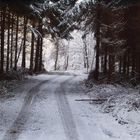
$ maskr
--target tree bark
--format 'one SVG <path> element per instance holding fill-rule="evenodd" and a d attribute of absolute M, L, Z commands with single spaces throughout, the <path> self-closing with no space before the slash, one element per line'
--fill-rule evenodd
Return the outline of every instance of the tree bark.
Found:
<path fill-rule="evenodd" d="M 6 9 L 4 8 L 3 7 L 1 14 L 1 23 L 2 21 L 1 26 L 1 65 L 0 72 L 3 73 L 4 71 L 4 42 L 5 36 L 4 38 L 5 34 L 5 18 L 6 14 L 4 13 L 6 13 Z"/>
<path fill-rule="evenodd" d="M 9 69 L 9 60 L 10 46 L 10 11 L 8 11 L 7 20 L 8 18 L 7 23 L 8 21 L 7 29 L 8 27 L 7 31 L 8 29 L 7 34 L 7 52 L 6 65 L 6 70 L 8 73 Z"/>
<path fill-rule="evenodd" d="M 13 36 L 14 30 L 14 14 L 12 14 L 11 21 L 11 44 L 10 48 L 11 46 L 10 51 L 10 67 L 12 70 L 13 66 L 13 40 L 14 34 Z"/>
<path fill-rule="evenodd" d="M 31 49 L 30 62 L 30 71 L 33 72 L 33 68 L 34 54 L 34 44 L 35 38 L 34 33 L 32 33 L 31 44 Z M 35 28 L 35 25 L 33 23 L 33 28 Z"/>
<path fill-rule="evenodd" d="M 39 51 L 40 41 L 40 37 L 38 36 L 36 47 L 35 59 L 35 63 L 34 72 L 38 72 L 39 70 Z"/>
<path fill-rule="evenodd" d="M 26 39 L 27 27 L 28 20 L 25 16 L 24 19 L 24 34 L 23 32 L 24 36 L 23 46 L 22 57 L 22 67 L 25 68 L 26 66 L 26 41 L 27 37 Z"/>
<path fill-rule="evenodd" d="M 16 25 L 16 38 L 15 42 L 16 40 L 15 49 L 15 57 L 14 64 L 15 62 L 14 66 L 14 69 L 17 70 L 17 53 L 18 43 L 18 39 L 19 25 L 19 16 L 17 14 Z"/>
<path fill-rule="evenodd" d="M 96 42 L 96 59 L 95 66 L 94 79 L 97 80 L 99 79 L 99 57 L 100 43 L 100 27 L 101 25 L 100 20 L 101 16 L 100 5 L 100 0 L 98 0 L 97 9 L 96 25 L 96 36 L 95 34 Z"/>
<path fill-rule="evenodd" d="M 55 70 L 59 69 L 57 67 L 58 61 L 59 49 L 59 39 L 56 39 L 56 44 L 55 42 L 56 46 L 56 56 L 55 61 L 54 70 Z"/>

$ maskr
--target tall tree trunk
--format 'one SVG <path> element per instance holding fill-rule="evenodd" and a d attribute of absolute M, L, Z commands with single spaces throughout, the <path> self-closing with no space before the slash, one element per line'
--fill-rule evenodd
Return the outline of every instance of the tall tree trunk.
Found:
<path fill-rule="evenodd" d="M 38 30 L 40 32 L 40 36 L 39 34 L 38 37 L 36 46 L 35 61 L 35 65 L 34 72 L 38 72 L 42 70 L 42 53 L 43 47 L 42 49 L 43 45 L 42 32 L 42 25 L 41 21 L 39 21 Z"/>
<path fill-rule="evenodd" d="M 42 71 L 42 65 L 43 67 L 42 61 L 43 57 L 42 59 L 43 55 L 42 57 L 43 49 L 43 36 L 42 27 L 42 23 L 40 21 L 39 26 L 39 31 L 41 35 L 40 40 L 40 44 L 39 51 L 40 49 L 39 54 L 40 52 L 39 57 L 39 71 Z"/>
<path fill-rule="evenodd" d="M 14 64 L 15 62 L 14 66 L 14 69 L 17 70 L 17 53 L 18 43 L 18 39 L 19 25 L 19 16 L 17 14 L 16 25 L 16 38 L 15 42 L 16 40 L 15 49 L 15 57 Z"/>
<path fill-rule="evenodd" d="M 6 65 L 6 70 L 8 73 L 9 69 L 9 60 L 10 46 L 10 11 L 8 11 L 8 16 L 7 17 L 8 21 L 7 19 L 8 25 L 7 29 L 8 27 L 7 31 L 8 29 L 7 34 L 7 52 Z"/>
<path fill-rule="evenodd" d="M 65 67 L 64 67 L 66 71 L 68 69 L 69 63 L 69 46 L 70 42 L 69 40 L 68 45 L 66 48 L 66 52 L 65 63 Z"/>
<path fill-rule="evenodd" d="M 22 67 L 25 68 L 26 66 L 26 41 L 27 37 L 26 39 L 27 27 L 28 20 L 24 15 L 24 34 L 23 32 L 24 36 L 23 46 L 22 55 Z"/>
<path fill-rule="evenodd" d="M 30 68 L 31 74 L 33 72 L 33 68 L 34 54 L 34 44 L 35 38 L 34 33 L 32 33 L 31 44 L 31 49 L 30 62 Z M 35 25 L 33 23 L 33 28 L 35 28 Z"/>
<path fill-rule="evenodd" d="M 38 36 L 36 47 L 35 58 L 35 63 L 34 72 L 38 72 L 39 70 L 39 53 L 40 47 L 39 49 L 40 43 L 40 37 Z"/>
<path fill-rule="evenodd" d="M 96 24 L 96 36 L 95 34 L 96 40 L 96 59 L 95 66 L 94 79 L 97 80 L 99 79 L 99 57 L 100 43 L 100 27 L 101 25 L 100 20 L 101 16 L 100 5 L 100 0 L 98 0 L 97 9 Z"/>
<path fill-rule="evenodd" d="M 59 39 L 56 39 L 56 44 L 55 42 L 56 50 L 56 54 L 55 61 L 54 70 L 55 70 L 59 69 L 57 68 L 58 62 L 59 49 Z"/>
<path fill-rule="evenodd" d="M 4 34 L 5 30 L 5 23 L 6 9 L 4 8 L 3 7 L 2 11 L 1 15 L 2 13 L 1 18 L 1 23 L 2 21 L 1 26 L 1 67 L 0 72 L 3 73 L 4 71 L 4 41 L 5 37 L 4 39 L 5 33 Z"/>
<path fill-rule="evenodd" d="M 42 65 L 43 67 L 42 61 L 43 57 L 42 59 L 43 55 L 42 57 L 43 47 L 43 38 L 40 38 L 40 55 L 39 59 L 40 57 L 39 62 L 39 71 L 42 71 Z"/>
<path fill-rule="evenodd" d="M 84 49 L 84 56 L 85 68 L 87 68 L 87 71 L 88 73 L 89 65 L 88 52 L 86 41 L 86 39 L 83 39 Z"/>
<path fill-rule="evenodd" d="M 13 40 L 14 34 L 13 36 L 14 30 L 14 14 L 12 14 L 11 21 L 11 44 L 10 48 L 11 46 L 10 51 L 10 67 L 12 70 L 13 66 Z"/>

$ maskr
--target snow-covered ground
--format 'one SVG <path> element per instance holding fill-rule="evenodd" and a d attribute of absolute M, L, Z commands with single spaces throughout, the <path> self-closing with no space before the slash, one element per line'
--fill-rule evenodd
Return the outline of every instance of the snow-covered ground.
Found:
<path fill-rule="evenodd" d="M 138 86 L 134 88 L 135 87 L 125 86 L 126 87 L 119 85 L 101 84 L 94 84 L 92 88 L 90 89 L 91 90 L 87 89 L 87 92 L 91 99 L 106 99 L 108 100 L 102 103 L 103 104 L 95 105 L 98 102 L 92 102 L 94 106 L 98 106 L 100 111 L 113 117 L 116 122 L 124 127 L 128 133 L 132 136 L 133 140 L 139 140 L 140 138 L 140 87 Z"/>
<path fill-rule="evenodd" d="M 95 140 L 139 140 L 140 137 L 134 137 L 134 135 L 131 135 L 125 125 L 121 125 L 111 115 L 100 111 L 100 105 L 95 105 L 88 102 L 80 101 L 75 101 L 78 99 L 87 99 L 90 97 L 84 93 L 81 82 L 86 78 L 86 75 L 77 76 L 68 74 L 69 75 L 45 75 L 41 74 L 43 75 L 34 76 L 26 80 L 10 93 L 14 95 L 7 98 L 0 98 L 0 140 L 47 140 Z M 104 91 L 104 87 L 98 90 Z M 108 90 L 113 87 L 108 87 Z"/>

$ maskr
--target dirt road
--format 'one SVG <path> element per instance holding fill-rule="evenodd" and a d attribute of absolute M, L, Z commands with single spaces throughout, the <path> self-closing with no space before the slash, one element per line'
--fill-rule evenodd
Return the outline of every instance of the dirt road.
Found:
<path fill-rule="evenodd" d="M 76 102 L 77 99 L 85 99 L 89 98 L 82 90 L 79 82 L 85 78 L 83 76 L 67 75 L 39 75 L 31 78 L 29 83 L 32 85 L 32 79 L 36 82 L 36 86 L 32 86 L 28 85 L 28 89 L 25 93 L 23 102 L 21 103 L 20 112 L 16 111 L 14 115 L 17 117 L 12 117 L 12 113 L 8 116 L 13 118 L 13 120 L 4 133 L 0 138 L 0 140 L 95 140 L 93 139 L 100 140 L 119 140 L 119 135 L 112 132 L 111 128 L 117 127 L 115 128 L 118 129 L 118 125 L 114 121 L 113 126 L 109 126 L 109 122 L 112 121 L 108 116 L 106 116 L 98 112 L 98 109 L 94 108 L 89 102 Z M 11 108 L 14 109 L 10 112 L 14 112 L 19 105 L 18 97 L 15 97 L 15 102 L 18 102 Z M 27 85 L 27 84 L 23 85 L 25 90 Z M 11 102 L 14 103 L 13 99 Z M 13 105 L 10 103 L 11 107 Z M 105 120 L 106 118 L 110 119 Z M 23 88 L 20 89 L 23 90 Z"/>

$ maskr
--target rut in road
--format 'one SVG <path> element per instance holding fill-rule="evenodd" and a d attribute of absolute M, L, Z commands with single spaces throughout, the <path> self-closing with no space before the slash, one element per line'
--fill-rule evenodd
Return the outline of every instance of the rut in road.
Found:
<path fill-rule="evenodd" d="M 21 132 L 23 131 L 25 123 L 26 123 L 29 117 L 29 115 L 34 99 L 40 90 L 41 86 L 47 83 L 49 81 L 47 80 L 40 82 L 38 85 L 30 89 L 26 96 L 25 97 L 23 105 L 20 112 L 18 116 L 12 125 L 6 133 L 3 139 L 4 140 L 18 140 L 18 138 Z"/>
<path fill-rule="evenodd" d="M 78 134 L 76 128 L 75 122 L 74 121 L 73 116 L 68 100 L 66 96 L 65 85 L 70 83 L 68 82 L 70 81 L 75 77 L 71 78 L 61 83 L 60 84 L 60 88 L 59 86 L 55 92 L 56 97 L 58 106 L 58 109 L 60 114 L 64 129 L 65 134 L 68 140 L 78 140 Z"/>

